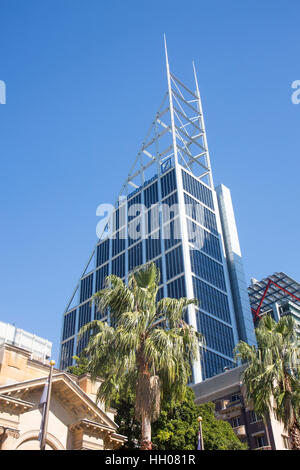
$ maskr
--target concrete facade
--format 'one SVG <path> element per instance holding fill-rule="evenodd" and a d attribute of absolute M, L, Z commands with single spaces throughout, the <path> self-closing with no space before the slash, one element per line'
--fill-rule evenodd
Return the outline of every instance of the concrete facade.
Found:
<path fill-rule="evenodd" d="M 201 404 L 211 402 L 215 403 L 215 414 L 217 418 L 226 421 L 230 423 L 235 433 L 243 443 L 247 443 L 250 450 L 286 450 L 290 447 L 288 443 L 289 439 L 281 423 L 277 421 L 272 414 L 265 424 L 263 419 L 255 414 L 251 403 L 247 403 L 245 389 L 241 382 L 241 375 L 245 366 L 240 366 L 199 383 L 192 386 L 195 393 L 195 404 Z"/>
<path fill-rule="evenodd" d="M 253 321 L 249 299 L 247 290 L 247 286 L 239 240 L 230 190 L 222 184 L 216 188 L 224 241 L 230 281 L 233 300 L 236 317 L 239 339 L 246 342 L 251 345 L 256 345 L 256 340 Z"/>
<path fill-rule="evenodd" d="M 5 343 L 13 345 L 31 352 L 31 357 L 36 359 L 44 363 L 51 357 L 52 343 L 46 339 L 40 337 L 36 335 L 16 327 L 8 323 L 0 322 L 0 345 Z"/>
<path fill-rule="evenodd" d="M 120 448 L 127 438 L 117 433 L 118 425 L 113 421 L 116 413 L 114 409 L 106 410 L 103 403 L 96 404 L 96 394 L 102 380 L 92 382 L 88 374 L 77 377 L 59 370 L 54 370 L 53 375 L 48 427 L 46 450 L 111 450 Z M 3 344 L 0 349 L 0 450 L 39 450 L 40 444 L 38 438 L 41 422 L 42 413 L 39 407 L 42 392 L 49 374 L 50 366 L 30 358 L 30 352 L 11 345 Z"/>

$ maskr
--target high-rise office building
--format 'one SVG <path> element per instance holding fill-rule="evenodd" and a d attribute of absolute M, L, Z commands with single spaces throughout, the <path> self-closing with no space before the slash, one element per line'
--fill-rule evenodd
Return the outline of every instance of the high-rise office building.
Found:
<path fill-rule="evenodd" d="M 259 281 L 253 278 L 251 280 L 251 284 L 248 289 L 250 302 L 256 326 L 258 325 L 260 318 L 266 315 L 270 315 L 275 321 L 279 321 L 282 316 L 290 316 L 294 319 L 296 331 L 300 336 L 300 284 L 288 275 L 282 272 L 277 272 L 266 278 Z"/>
<path fill-rule="evenodd" d="M 166 62 L 168 90 L 145 139 L 109 217 L 101 221 L 97 232 L 99 239 L 64 314 L 62 330 L 60 367 L 64 369 L 72 363 L 72 356 L 79 353 L 86 344 L 88 337 L 76 341 L 77 333 L 83 325 L 95 318 L 110 322 L 108 312 L 96 312 L 90 301 L 92 295 L 104 287 L 106 275 L 115 274 L 127 281 L 129 272 L 148 261 L 154 261 L 160 269 L 161 277 L 159 296 L 198 298 L 198 307 L 189 306 L 186 317 L 188 323 L 204 334 L 206 342 L 201 361 L 193 366 L 193 381 L 198 382 L 234 366 L 233 349 L 240 338 L 254 344 L 253 325 L 230 194 L 229 190 L 223 186 L 214 188 L 200 95 L 195 70 L 193 91 L 171 73 L 166 50 Z M 103 215 L 107 207 L 103 207 L 97 214 Z"/>

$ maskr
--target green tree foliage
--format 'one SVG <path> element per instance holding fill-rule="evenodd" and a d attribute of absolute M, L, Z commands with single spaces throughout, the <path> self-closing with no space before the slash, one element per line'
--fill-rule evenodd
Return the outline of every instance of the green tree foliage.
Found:
<path fill-rule="evenodd" d="M 152 438 L 155 450 L 196 450 L 197 446 L 199 424 L 197 419 L 200 415 L 203 419 L 202 425 L 203 429 L 204 446 L 206 450 L 245 450 L 247 446 L 241 443 L 236 436 L 229 423 L 217 420 L 214 415 L 214 404 L 210 403 L 199 405 L 194 404 L 194 392 L 188 387 L 186 387 L 186 392 L 183 400 L 172 403 L 169 396 L 165 396 L 162 402 L 162 409 L 159 419 L 152 426 Z M 129 449 L 133 449 L 137 447 L 137 443 L 139 439 L 141 428 L 139 421 L 135 419 L 134 406 L 134 395 L 126 396 L 121 392 L 115 399 L 114 406 L 117 410 L 116 422 L 120 427 L 118 431 L 128 437 L 128 441 L 125 447 Z"/>
<path fill-rule="evenodd" d="M 168 393 L 178 399 L 183 396 L 186 384 L 191 372 L 190 364 L 199 358 L 200 341 L 203 337 L 182 319 L 188 305 L 197 303 L 195 299 L 179 298 L 181 299 L 165 298 L 157 301 L 161 273 L 153 262 L 139 268 L 129 276 L 128 286 L 118 277 L 114 275 L 106 277 L 106 287 L 93 296 L 98 311 L 105 312 L 109 309 L 112 327 L 102 321 L 94 320 L 80 329 L 79 338 L 87 332 L 91 335 L 86 351 L 88 359 L 88 368 L 93 379 L 99 376 L 105 380 L 98 391 L 98 399 L 104 400 L 108 407 L 114 394 L 121 386 L 135 394 L 135 411 L 142 424 L 141 437 L 141 448 L 151 449 L 151 422 L 156 420 L 160 412 L 160 398 L 163 393 Z"/>
<path fill-rule="evenodd" d="M 88 372 L 88 359 L 85 355 L 83 351 L 80 356 L 81 357 L 76 356 L 73 356 L 74 361 L 75 359 L 76 364 L 73 366 L 69 366 L 67 370 L 70 373 L 77 376 L 80 376 L 85 373 Z"/>
<path fill-rule="evenodd" d="M 115 418 L 116 423 L 119 425 L 118 434 L 126 435 L 127 439 L 124 448 L 127 449 L 137 449 L 139 446 L 141 431 L 141 424 L 139 420 L 137 420 L 135 410 L 135 398 L 134 394 L 129 392 L 125 393 L 122 391 L 116 393 L 114 398 L 112 402 L 113 407 L 117 410 L 117 414 Z"/>
<path fill-rule="evenodd" d="M 247 447 L 240 442 L 234 433 L 229 423 L 217 420 L 214 415 L 214 403 L 208 403 L 197 406 L 194 402 L 194 392 L 188 387 L 186 387 L 184 400 L 173 403 L 169 400 L 171 396 L 167 395 L 163 398 L 161 406 L 162 410 L 159 419 L 152 425 L 153 443 L 156 449 L 161 450 L 195 450 L 197 446 L 198 432 L 199 425 L 197 419 L 200 415 L 203 419 L 202 426 L 203 426 L 204 444 L 206 450 L 243 450 Z M 112 398 L 112 406 L 117 409 L 116 422 L 119 426 L 118 432 L 127 436 L 128 440 L 124 447 L 128 449 L 134 449 L 138 447 L 141 431 L 141 422 L 135 418 L 135 394 L 127 390 L 114 391 Z M 79 358 L 75 355 L 76 365 L 69 367 L 68 371 L 75 375 L 79 375 L 88 372 L 88 362 L 83 353 Z"/>
<path fill-rule="evenodd" d="M 291 316 L 282 317 L 277 323 L 269 316 L 265 316 L 260 321 L 256 330 L 257 346 L 251 346 L 244 342 L 240 342 L 236 348 L 236 356 L 248 365 L 243 374 L 243 379 L 247 392 L 247 398 L 253 402 L 255 412 L 265 417 L 274 412 L 277 419 L 283 423 L 291 438 L 291 445 L 293 449 L 300 449 L 300 360 L 299 338 L 296 333 L 295 324 Z"/>
<path fill-rule="evenodd" d="M 204 446 L 205 450 L 245 450 L 246 446 L 240 442 L 229 423 L 222 421 L 216 419 L 214 415 L 214 403 L 208 403 L 201 405 L 194 404 L 194 392 L 187 386 L 185 399 L 172 406 L 170 401 L 167 396 L 163 403 L 162 411 L 158 421 L 153 424 L 153 441 L 158 450 L 195 450 L 197 446 L 199 424 L 197 419 L 200 415 L 203 419 L 202 423 Z"/>

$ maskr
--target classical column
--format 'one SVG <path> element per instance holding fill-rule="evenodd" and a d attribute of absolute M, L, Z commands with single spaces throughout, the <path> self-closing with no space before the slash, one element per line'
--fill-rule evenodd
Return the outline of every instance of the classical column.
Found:
<path fill-rule="evenodd" d="M 15 450 L 15 447 L 17 439 L 19 439 L 20 435 L 20 433 L 18 430 L 0 427 L 1 443 L 1 450 Z"/>

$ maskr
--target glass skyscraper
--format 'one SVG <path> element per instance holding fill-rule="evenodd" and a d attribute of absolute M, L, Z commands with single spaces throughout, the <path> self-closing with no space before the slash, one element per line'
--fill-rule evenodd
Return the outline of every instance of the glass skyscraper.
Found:
<path fill-rule="evenodd" d="M 64 369 L 72 364 L 72 356 L 80 353 L 87 343 L 89 337 L 83 337 L 78 343 L 76 334 L 84 324 L 95 318 L 110 322 L 109 312 L 98 313 L 90 302 L 92 295 L 104 287 L 105 277 L 114 273 L 126 281 L 129 273 L 137 267 L 147 262 L 154 261 L 161 271 L 161 281 L 158 296 L 198 298 L 198 307 L 190 306 L 186 314 L 186 320 L 205 336 L 206 343 L 202 355 L 201 362 L 193 365 L 193 381 L 198 382 L 223 371 L 225 367 L 234 367 L 233 348 L 241 338 L 250 343 L 255 342 L 252 318 L 229 190 L 222 185 L 215 190 L 213 183 L 203 117 L 201 101 L 195 73 L 195 92 L 193 92 L 170 72 L 166 52 L 168 91 L 115 204 L 108 218 L 102 221 L 103 231 L 98 233 L 99 239 L 63 316 L 60 367 Z"/>

